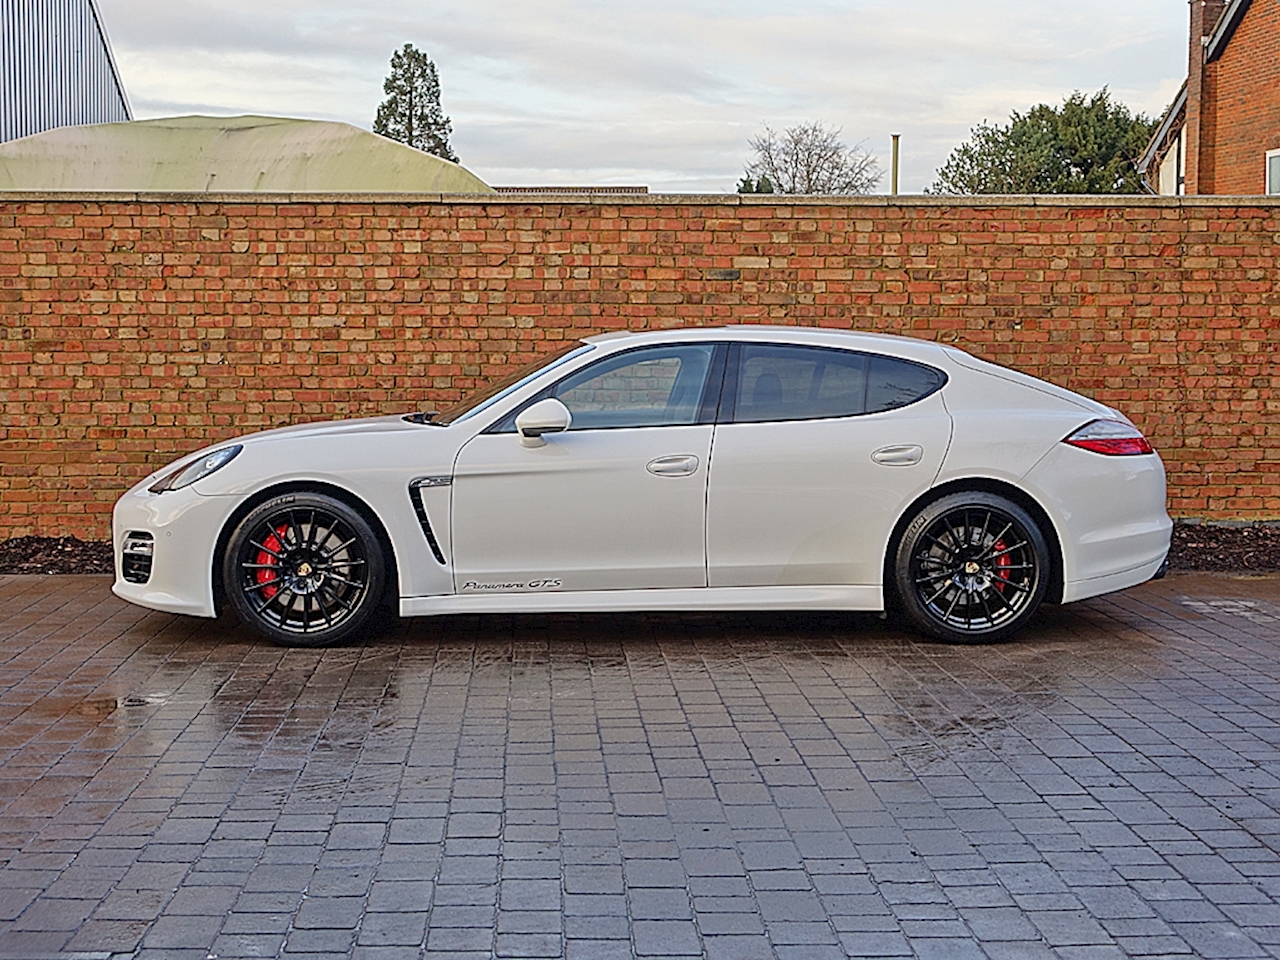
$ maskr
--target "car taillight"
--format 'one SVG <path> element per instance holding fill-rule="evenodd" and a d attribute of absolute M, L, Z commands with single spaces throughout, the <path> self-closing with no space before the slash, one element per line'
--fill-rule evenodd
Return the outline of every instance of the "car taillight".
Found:
<path fill-rule="evenodd" d="M 1128 423 L 1111 420 L 1096 420 L 1080 428 L 1064 439 L 1064 443 L 1097 453 L 1110 456 L 1127 456 L 1153 454 L 1153 448 L 1140 431 Z"/>

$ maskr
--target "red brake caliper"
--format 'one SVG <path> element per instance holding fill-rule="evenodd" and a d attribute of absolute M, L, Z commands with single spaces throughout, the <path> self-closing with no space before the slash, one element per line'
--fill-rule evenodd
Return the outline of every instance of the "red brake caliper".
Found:
<path fill-rule="evenodd" d="M 258 552 L 255 562 L 261 565 L 268 565 L 273 568 L 278 566 L 280 560 L 267 550 L 279 553 L 283 544 L 283 540 L 287 531 L 287 525 L 283 524 L 276 528 L 275 534 L 267 538 L 262 545 L 267 549 Z M 279 579 L 277 571 L 273 569 L 260 568 L 255 571 L 255 577 L 258 584 L 270 584 Z M 278 587 L 273 585 L 263 587 L 261 592 L 264 598 L 269 599 L 273 598 L 278 592 Z"/>
<path fill-rule="evenodd" d="M 996 584 L 996 588 L 1003 594 L 1004 590 L 1004 582 L 1010 581 L 1010 573 L 1008 568 L 1012 566 L 1012 561 L 1009 553 L 1000 553 L 1007 548 L 1002 540 L 997 540 L 993 546 L 993 552 L 998 554 L 995 561 L 998 576 L 1001 582 Z"/>

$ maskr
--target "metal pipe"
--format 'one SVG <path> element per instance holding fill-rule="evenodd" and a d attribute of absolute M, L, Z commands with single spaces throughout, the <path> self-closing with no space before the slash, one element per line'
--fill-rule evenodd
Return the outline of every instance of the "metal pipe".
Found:
<path fill-rule="evenodd" d="M 891 187 L 891 194 L 895 196 L 899 194 L 899 148 L 900 134 L 892 133 Z"/>

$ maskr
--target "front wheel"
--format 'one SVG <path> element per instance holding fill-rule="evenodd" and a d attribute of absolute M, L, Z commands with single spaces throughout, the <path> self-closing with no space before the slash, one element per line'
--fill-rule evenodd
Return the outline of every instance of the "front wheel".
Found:
<path fill-rule="evenodd" d="M 385 564 L 379 540 L 367 521 L 346 503 L 322 494 L 299 493 L 280 496 L 264 502 L 245 516 L 231 535 L 223 561 L 223 582 L 227 598 L 241 619 L 277 644 L 304 647 L 330 647 L 359 633 L 380 603 L 385 583 Z"/>
<path fill-rule="evenodd" d="M 920 631 L 951 642 L 969 643 L 990 642 L 1006 639 L 1027 622 L 1041 604 L 1049 581 L 1050 563 L 1047 545 L 1038 525 L 1023 508 L 1001 496 L 982 492 L 951 494 L 925 506 L 906 528 L 896 554 L 895 579 L 898 595 L 906 615 Z"/>

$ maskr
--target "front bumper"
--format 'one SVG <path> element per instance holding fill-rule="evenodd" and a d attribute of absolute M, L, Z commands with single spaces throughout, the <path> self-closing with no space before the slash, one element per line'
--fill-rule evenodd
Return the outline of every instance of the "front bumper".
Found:
<path fill-rule="evenodd" d="M 113 510 L 113 544 L 116 576 L 112 590 L 118 597 L 141 606 L 170 613 L 207 617 L 216 617 L 213 586 L 214 558 L 218 535 L 239 501 L 230 497 L 203 497 L 190 487 L 153 495 L 143 482 L 122 496 Z M 134 583 L 124 579 L 122 549 L 125 537 L 132 533 L 149 533 L 155 541 L 150 578 L 146 583 Z"/>

